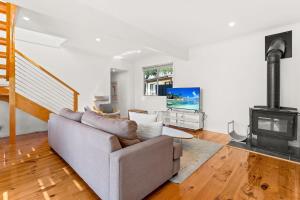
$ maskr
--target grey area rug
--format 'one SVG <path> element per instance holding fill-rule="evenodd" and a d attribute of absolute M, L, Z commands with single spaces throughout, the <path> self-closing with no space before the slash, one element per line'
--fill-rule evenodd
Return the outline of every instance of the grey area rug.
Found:
<path fill-rule="evenodd" d="M 181 158 L 180 170 L 178 174 L 169 180 L 172 182 L 177 183 L 181 183 L 187 178 L 203 164 L 209 159 L 217 152 L 219 151 L 219 149 L 223 147 L 223 145 L 195 138 L 188 140 L 182 140 L 183 150 L 183 155 Z"/>

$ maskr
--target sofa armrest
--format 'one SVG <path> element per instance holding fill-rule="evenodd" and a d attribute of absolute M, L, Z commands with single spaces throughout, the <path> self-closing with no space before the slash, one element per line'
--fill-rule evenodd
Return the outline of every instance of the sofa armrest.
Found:
<path fill-rule="evenodd" d="M 173 169 L 173 138 L 166 136 L 161 136 L 139 143 L 117 151 L 110 153 L 110 200 L 129 200 L 142 199 L 162 184 L 172 177 Z"/>
<path fill-rule="evenodd" d="M 173 146 L 173 159 L 175 160 L 180 158 L 183 154 L 182 144 L 178 143 L 174 143 Z"/>

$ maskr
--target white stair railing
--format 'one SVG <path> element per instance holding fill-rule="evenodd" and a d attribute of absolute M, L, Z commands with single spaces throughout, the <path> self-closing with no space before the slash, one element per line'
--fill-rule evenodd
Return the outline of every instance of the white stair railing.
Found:
<path fill-rule="evenodd" d="M 60 109 L 65 108 L 69 108 L 76 111 L 78 106 L 78 97 L 79 93 L 49 72 L 39 65 L 17 50 L 15 55 L 16 89 L 16 93 L 17 93 L 42 106 L 52 112 L 58 113 Z"/>

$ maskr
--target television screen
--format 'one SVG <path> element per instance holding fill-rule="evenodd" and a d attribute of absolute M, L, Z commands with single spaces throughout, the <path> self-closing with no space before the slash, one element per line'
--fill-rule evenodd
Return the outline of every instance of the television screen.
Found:
<path fill-rule="evenodd" d="M 199 87 L 195 87 L 193 88 L 167 88 L 167 107 L 170 109 L 182 109 L 199 111 L 200 109 L 200 89 Z"/>

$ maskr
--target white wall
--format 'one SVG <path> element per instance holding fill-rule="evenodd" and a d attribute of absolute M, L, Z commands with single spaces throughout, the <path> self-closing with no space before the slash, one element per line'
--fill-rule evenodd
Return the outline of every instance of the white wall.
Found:
<path fill-rule="evenodd" d="M 190 57 L 189 61 L 184 61 L 166 56 L 158 56 L 140 60 L 135 63 L 135 70 L 136 74 L 135 83 L 135 107 L 156 110 L 160 110 L 165 109 L 165 97 L 143 97 L 143 83 L 142 67 L 157 64 L 173 61 L 175 69 L 174 86 L 181 87 L 200 86 L 203 91 L 203 110 L 207 113 L 208 117 L 206 121 L 206 129 L 218 132 L 226 132 L 226 126 L 227 122 L 234 119 L 236 122 L 236 127 L 239 133 L 246 134 L 247 126 L 249 122 L 249 107 L 256 105 L 266 105 L 266 63 L 264 59 L 264 36 L 284 31 L 293 30 L 293 58 L 282 60 L 281 75 L 281 105 L 284 106 L 300 108 L 300 24 L 296 24 L 260 32 L 214 44 L 205 46 L 192 48 L 190 51 Z M 299 145 L 299 141 L 295 145 Z"/>
<path fill-rule="evenodd" d="M 17 109 L 16 114 L 16 131 L 18 135 L 35 132 L 48 130 L 47 129 L 47 123 L 44 122 L 22 111 Z M 3 137 L 7 137 L 9 134 L 9 120 L 8 103 L 6 102 L 0 102 L 0 128 L 1 126 L 0 133 L 0 138 Z"/>
<path fill-rule="evenodd" d="M 115 106 L 116 104 L 117 109 L 120 110 L 121 117 L 127 117 L 128 115 L 128 109 L 132 108 L 133 106 L 133 89 L 132 85 L 133 81 L 130 71 L 120 71 L 112 73 L 112 82 L 117 82 L 117 91 L 118 97 L 117 102 L 114 103 Z"/>

